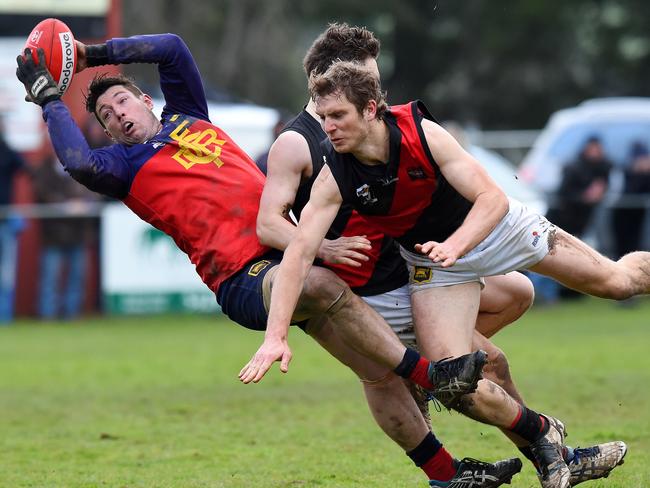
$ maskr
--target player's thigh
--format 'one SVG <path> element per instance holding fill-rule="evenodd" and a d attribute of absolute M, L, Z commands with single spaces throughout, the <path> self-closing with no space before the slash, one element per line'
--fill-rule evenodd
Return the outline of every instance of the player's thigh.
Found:
<path fill-rule="evenodd" d="M 577 238 L 557 227 L 555 235 L 552 239 L 549 253 L 537 264 L 529 268 L 530 270 L 553 278 L 571 288 L 591 294 L 600 295 L 604 285 L 616 277 L 615 263 L 598 252 Z"/>
<path fill-rule="evenodd" d="M 417 340 L 421 351 L 428 357 L 435 360 L 450 356 L 458 356 L 470 352 L 472 348 L 472 339 L 479 305 L 481 284 L 477 281 L 449 286 L 439 286 L 422 288 L 412 293 L 411 298 L 413 315 Z"/>
<path fill-rule="evenodd" d="M 341 299 L 348 287 L 343 281 L 330 270 L 317 266 L 313 266 L 306 278 L 294 313 L 293 320 L 298 321 L 306 319 L 326 312 L 336 305 L 337 301 Z M 263 286 L 265 302 L 267 310 L 270 303 L 271 295 L 271 290 L 280 267 L 275 267 L 266 273 Z"/>

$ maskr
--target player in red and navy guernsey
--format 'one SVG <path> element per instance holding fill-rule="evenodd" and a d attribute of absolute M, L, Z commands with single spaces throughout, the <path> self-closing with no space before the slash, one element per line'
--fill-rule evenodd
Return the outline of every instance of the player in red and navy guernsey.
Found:
<path fill-rule="evenodd" d="M 418 102 L 387 108 L 377 77 L 359 64 L 337 61 L 323 74 L 311 75 L 310 90 L 328 140 L 327 161 L 312 190 L 310 201 L 303 211 L 296 235 L 286 250 L 280 269 L 269 315 L 268 329 L 286 328 L 287 309 L 322 238 L 344 202 L 350 204 L 373 225 L 398 240 L 410 269 L 411 298 L 419 346 L 424 353 L 437 358 L 471 351 L 473 332 L 483 277 L 533 265 L 548 256 L 557 256 L 557 251 L 548 255 L 552 228 L 542 217 L 532 216 L 517 202 L 510 202 L 478 163 L 469 156 L 448 133 L 432 120 L 424 106 Z M 476 392 L 457 401 L 439 397 L 442 402 L 479 421 L 494 425 L 526 441 L 539 469 L 539 477 L 543 487 L 563 487 L 577 483 L 563 456 L 564 426 L 559 420 L 536 412 L 517 402 L 490 380 L 482 380 Z M 467 253 L 473 259 L 459 270 L 453 266 L 465 259 Z M 625 452 L 624 443 L 614 443 L 620 453 L 615 461 L 620 461 Z"/>
<path fill-rule="evenodd" d="M 188 48 L 178 36 L 166 34 L 108 40 L 105 44 L 87 46 L 77 42 L 78 71 L 91 66 L 127 63 L 152 63 L 158 66 L 161 87 L 166 103 L 159 121 L 152 112 L 152 99 L 124 76 L 97 76 L 88 88 L 87 109 L 95 115 L 115 144 L 101 149 L 91 149 L 60 97 L 54 81 L 45 67 L 43 50 L 39 50 L 35 61 L 29 48 L 17 58 L 17 76 L 25 86 L 29 99 L 40 106 L 57 154 L 65 169 L 78 181 L 93 190 L 121 200 L 141 218 L 171 236 L 182 250 L 186 252 L 203 280 L 215 293 L 225 313 L 243 326 L 260 330 L 265 329 L 270 290 L 279 261 L 269 248 L 260 244 L 255 233 L 255 224 L 264 178 L 254 163 L 224 132 L 209 121 L 206 101 L 200 75 Z M 376 381 L 394 373 L 407 378 L 434 393 L 452 388 L 458 396 L 474 390 L 487 356 L 481 351 L 445 361 L 431 362 L 401 344 L 384 321 L 329 270 L 314 267 L 292 309 L 292 320 L 300 320 L 306 331 L 335 356 L 345 361 L 363 380 Z M 265 343 L 238 375 L 243 383 L 258 382 L 275 361 L 281 361 L 281 370 L 286 372 L 291 358 L 286 331 L 280 335 L 267 330 Z M 385 397 L 385 407 L 408 429 L 413 421 L 402 417 L 409 402 L 417 409 L 414 401 L 405 390 L 402 398 Z"/>

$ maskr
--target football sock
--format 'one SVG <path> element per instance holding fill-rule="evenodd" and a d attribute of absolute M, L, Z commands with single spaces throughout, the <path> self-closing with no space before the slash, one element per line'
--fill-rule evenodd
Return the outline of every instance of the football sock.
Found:
<path fill-rule="evenodd" d="M 433 433 L 429 432 L 418 446 L 414 449 L 406 453 L 414 463 L 414 464 L 422 469 L 429 478 L 439 481 L 448 481 L 455 475 L 456 471 L 453 459 L 449 453 L 438 440 Z"/>
<path fill-rule="evenodd" d="M 428 375 L 429 361 L 424 358 L 422 358 L 418 352 L 407 347 L 402 360 L 400 363 L 394 370 L 397 375 L 411 380 L 416 384 L 428 390 L 432 390 L 434 386 L 430 381 Z"/>
<path fill-rule="evenodd" d="M 545 417 L 532 410 L 531 410 L 524 406 L 520 406 L 520 411 L 515 419 L 508 429 L 529 442 L 534 442 L 547 433 L 549 429 L 549 424 Z"/>

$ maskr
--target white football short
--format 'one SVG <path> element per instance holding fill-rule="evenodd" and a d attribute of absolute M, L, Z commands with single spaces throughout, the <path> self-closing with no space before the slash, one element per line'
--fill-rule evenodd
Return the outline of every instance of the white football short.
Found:
<path fill-rule="evenodd" d="M 409 288 L 409 284 L 382 294 L 372 296 L 360 297 L 383 317 L 400 339 L 400 340 L 414 342 L 415 338 Z"/>
<path fill-rule="evenodd" d="M 473 249 L 456 261 L 452 267 L 442 268 L 427 257 L 401 248 L 401 253 L 407 263 L 409 274 L 409 284 L 412 292 L 432 287 L 448 286 L 477 281 L 482 283 L 482 277 L 504 274 L 516 270 L 526 269 L 540 262 L 549 253 L 549 241 L 554 235 L 555 227 L 544 217 L 529 210 L 517 200 L 509 199 L 509 211 L 490 234 Z"/>

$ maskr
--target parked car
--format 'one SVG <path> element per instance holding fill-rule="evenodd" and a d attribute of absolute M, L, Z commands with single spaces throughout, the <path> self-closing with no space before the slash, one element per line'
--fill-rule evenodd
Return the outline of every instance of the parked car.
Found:
<path fill-rule="evenodd" d="M 547 209 L 546 202 L 544 196 L 529 185 L 518 178 L 516 167 L 508 160 L 496 152 L 473 143 L 468 134 L 460 124 L 455 121 L 442 121 L 442 126 L 458 141 L 460 145 L 482 164 L 488 173 L 503 190 L 507 195 L 516 199 L 523 203 L 535 212 L 544 215 Z"/>
<path fill-rule="evenodd" d="M 606 254 L 613 255 L 613 247 L 611 225 L 611 210 L 623 188 L 623 169 L 629 162 L 630 149 L 635 141 L 640 141 L 650 146 L 650 98 L 630 97 L 619 97 L 588 100 L 575 107 L 564 109 L 553 114 L 535 142 L 532 148 L 523 160 L 518 173 L 521 179 L 546 195 L 550 202 L 560 183 L 563 166 L 575 159 L 587 139 L 594 134 L 601 139 L 607 158 L 613 163 L 608 193 L 602 205 L 596 212 L 591 224 L 584 237 L 588 242 Z M 645 248 L 650 246 L 650 212 L 648 212 L 643 239 Z"/>
<path fill-rule="evenodd" d="M 467 151 L 475 157 L 484 167 L 488 173 L 503 190 L 507 195 L 516 199 L 523 203 L 534 212 L 544 215 L 547 209 L 546 201 L 543 195 L 528 184 L 518 178 L 516 167 L 505 158 L 497 153 L 479 146 L 468 144 L 466 147 Z"/>
<path fill-rule="evenodd" d="M 620 191 L 620 169 L 627 163 L 629 150 L 633 142 L 639 140 L 650 144 L 650 98 L 623 97 L 588 100 L 575 107 L 564 109 L 554 113 L 520 166 L 519 173 L 520 178 L 538 190 L 550 195 L 559 187 L 563 166 L 574 159 L 589 136 L 596 134 L 601 138 L 607 157 L 615 164 L 615 170 L 612 174 L 613 191 Z"/>

